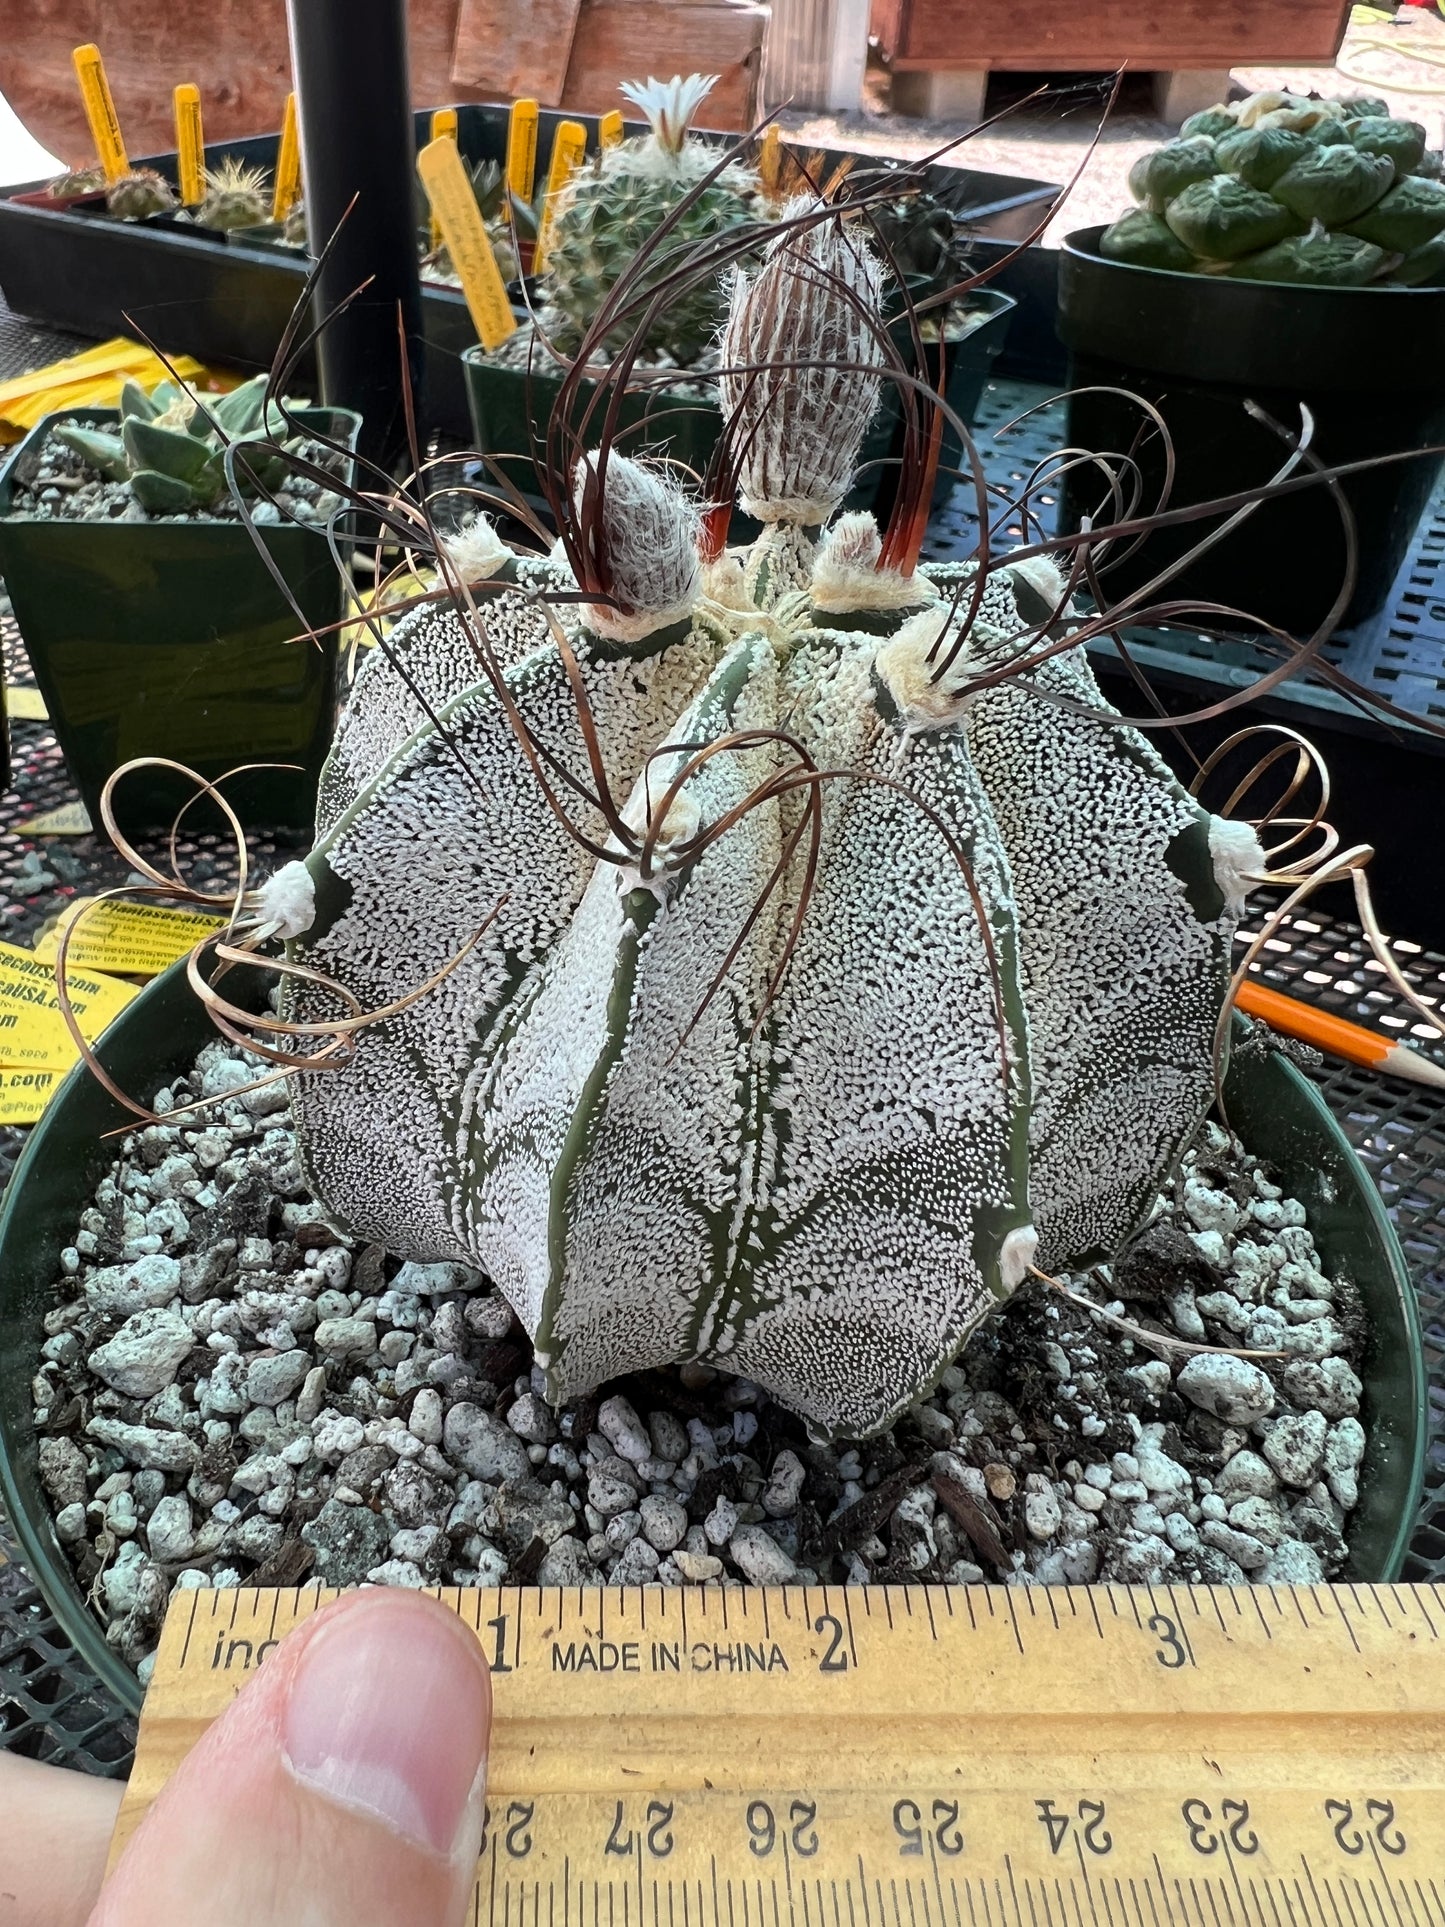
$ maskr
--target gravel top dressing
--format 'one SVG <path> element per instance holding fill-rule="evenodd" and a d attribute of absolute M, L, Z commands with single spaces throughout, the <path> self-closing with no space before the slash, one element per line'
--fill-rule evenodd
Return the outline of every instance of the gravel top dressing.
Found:
<path fill-rule="evenodd" d="M 72 450 L 48 436 L 37 451 L 34 462 L 16 471 L 10 514 L 43 519 L 101 523 L 112 521 L 131 523 L 240 522 L 239 508 L 228 491 L 223 491 L 214 502 L 174 513 L 151 514 L 137 501 L 127 481 L 104 478 Z M 257 498 L 249 504 L 253 521 L 263 525 L 299 521 L 323 527 L 340 504 L 337 496 L 305 476 L 290 473 L 275 491 L 279 504 Z M 339 475 L 345 461 L 334 449 L 302 437 L 294 451 L 303 459 Z"/>
<path fill-rule="evenodd" d="M 1304 1210 L 1220 1129 L 1210 1124 L 1148 1229 L 1110 1272 L 1071 1281 L 1111 1313 L 1160 1331 L 1163 1356 L 1038 1281 L 1027 1285 L 980 1330 L 934 1392 L 884 1434 L 858 1444 L 821 1444 L 749 1383 L 696 1367 L 636 1376 L 554 1413 L 536 1393 L 530 1349 L 506 1304 L 478 1274 L 454 1264 L 405 1263 L 336 1235 L 304 1190 L 282 1085 L 230 1096 L 265 1069 L 218 1041 L 155 1104 L 162 1114 L 200 1094 L 218 1101 L 204 1113 L 130 1135 L 63 1255 L 34 1392 L 41 1468 L 58 1535 L 115 1648 L 145 1676 L 172 1590 L 246 1585 L 711 1583 L 1318 1581 L 1339 1571 L 1366 1437 L 1359 1419 L 1362 1320 L 1352 1280 L 1321 1275 Z M 1192 1342 L 1278 1353 L 1257 1359 L 1188 1351 Z"/>

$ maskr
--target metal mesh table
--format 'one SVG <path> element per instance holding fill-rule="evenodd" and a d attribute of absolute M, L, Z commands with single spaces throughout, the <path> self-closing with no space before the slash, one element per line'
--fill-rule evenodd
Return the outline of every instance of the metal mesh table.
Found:
<path fill-rule="evenodd" d="M 1396 1224 L 1419 1296 L 1431 1384 L 1433 1428 L 1426 1496 L 1404 1576 L 1415 1580 L 1445 1575 L 1445 1107 L 1432 1094 L 1351 1068 L 1329 1065 L 1313 1075 L 1375 1180 Z M 0 1519 L 0 1743 L 33 1757 L 116 1777 L 128 1771 L 134 1740 L 133 1722 L 75 1660 L 42 1599 L 16 1562 Z M 33 841 L 21 827 L 28 819 L 74 797 L 61 758 L 47 725 L 12 722 L 14 786 L 0 803 L 0 932 L 22 944 L 67 897 L 125 880 L 125 865 L 96 836 Z M 1361 680 L 1389 684 L 1401 706 L 1445 717 L 1445 500 L 1436 498 L 1388 610 L 1368 631 L 1335 644 L 1336 658 Z M 1391 1030 L 1445 1056 L 1391 988 L 1356 929 L 1320 914 L 1296 917 L 1266 948 L 1262 977 L 1349 1017 Z M 1046 390 L 999 380 L 991 384 L 979 414 L 981 450 L 991 481 L 1019 484 L 1034 462 L 1059 444 L 1058 411 L 1040 413 L 1023 433 L 995 443 L 989 431 L 1045 397 Z M 1195 654 L 1213 672 L 1253 677 L 1267 661 L 1243 639 L 1219 642 L 1159 632 L 1135 653 Z M 0 310 L 0 376 L 69 351 L 73 343 L 39 333 Z M 931 526 L 928 553 L 939 557 L 966 551 L 974 541 L 969 498 L 961 491 Z M 1402 938 L 1394 946 L 1400 963 L 1428 1003 L 1445 1002 L 1445 960 Z M 221 881 L 234 875 L 233 855 L 219 840 L 199 835 L 182 852 L 196 877 Z M 7 616 L 0 620 L 9 681 L 30 680 L 18 636 Z M 261 874 L 294 850 L 264 838 L 252 847 Z M 22 1134 L 0 1130 L 0 1179 L 8 1175 Z M 1305 691 L 1301 704 L 1338 701 L 1327 691 Z"/>

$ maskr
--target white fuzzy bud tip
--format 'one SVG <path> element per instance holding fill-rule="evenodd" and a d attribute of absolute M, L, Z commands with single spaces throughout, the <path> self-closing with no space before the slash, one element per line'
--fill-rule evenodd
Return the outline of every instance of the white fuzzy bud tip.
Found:
<path fill-rule="evenodd" d="M 1210 819 L 1209 846 L 1214 868 L 1215 879 L 1225 899 L 1224 915 L 1233 922 L 1242 914 L 1248 892 L 1262 880 L 1267 861 L 1265 852 L 1253 827 L 1246 822 L 1214 816 Z"/>
<path fill-rule="evenodd" d="M 280 937 L 287 939 L 301 937 L 312 927 L 316 913 L 314 880 L 302 861 L 292 861 L 273 874 L 260 888 L 258 902 L 259 918 L 262 923 L 271 925 Z"/>
<path fill-rule="evenodd" d="M 573 498 L 584 544 L 589 547 L 613 601 L 587 605 L 589 622 L 599 635 L 636 644 L 663 627 L 687 618 L 700 595 L 702 578 L 698 552 L 699 518 L 692 502 L 661 472 L 612 452 L 600 469 L 595 454 L 582 457 L 573 474 Z"/>
<path fill-rule="evenodd" d="M 814 561 L 811 577 L 811 601 L 820 611 L 845 613 L 898 610 L 937 600 L 937 590 L 921 575 L 904 576 L 892 569 L 880 570 L 881 540 L 874 516 L 862 511 L 841 515 L 827 532 Z"/>
<path fill-rule="evenodd" d="M 1011 1293 L 1021 1285 L 1034 1259 L 1038 1243 L 1038 1233 L 1032 1225 L 1015 1228 L 1007 1234 L 1001 1246 L 999 1258 L 999 1275 L 1005 1290 Z"/>
<path fill-rule="evenodd" d="M 967 711 L 968 699 L 958 688 L 968 673 L 965 660 L 955 661 L 946 676 L 939 678 L 935 672 L 951 646 L 950 631 L 955 628 L 959 617 L 951 607 L 927 607 L 904 623 L 878 651 L 873 663 L 875 673 L 899 713 L 901 725 L 908 734 L 921 734 L 959 724 Z"/>
<path fill-rule="evenodd" d="M 466 520 L 456 532 L 440 536 L 440 547 L 459 580 L 464 584 L 490 579 L 511 558 L 511 552 L 499 538 L 490 519 L 482 514 L 475 514 Z"/>

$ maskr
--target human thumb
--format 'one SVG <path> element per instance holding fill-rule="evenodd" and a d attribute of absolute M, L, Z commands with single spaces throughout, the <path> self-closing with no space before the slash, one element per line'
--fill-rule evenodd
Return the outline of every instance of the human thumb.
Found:
<path fill-rule="evenodd" d="M 491 1703 L 489 1676 L 477 1642 L 455 1616 L 422 1594 L 368 1589 L 341 1599 L 287 1637 L 194 1748 L 152 1806 L 102 1893 L 90 1927 L 176 1927 L 202 1920 L 215 1927 L 460 1927 L 469 1903 L 480 1844 Z"/>

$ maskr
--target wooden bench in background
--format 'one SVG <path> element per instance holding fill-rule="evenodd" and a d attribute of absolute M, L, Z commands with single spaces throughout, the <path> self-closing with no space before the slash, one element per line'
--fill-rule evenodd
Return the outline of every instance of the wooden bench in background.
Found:
<path fill-rule="evenodd" d="M 1120 66 L 1156 73 L 1160 116 L 1175 122 L 1223 97 L 1232 66 L 1330 65 L 1341 47 L 1351 0 L 998 0 L 872 0 L 871 27 L 892 70 L 893 105 L 897 111 L 947 119 L 981 119 L 989 71 L 1108 71 Z"/>

